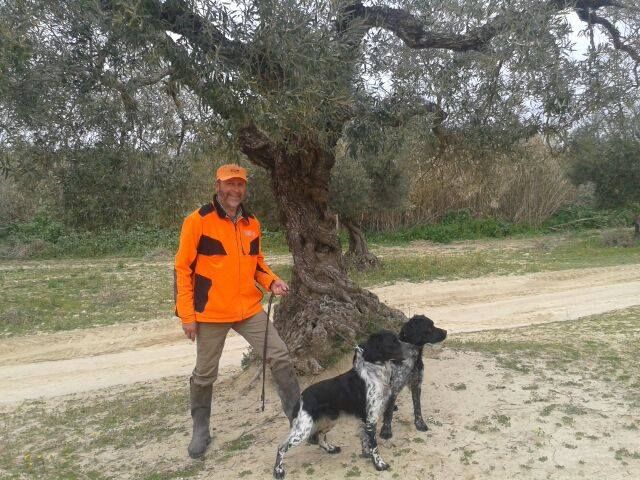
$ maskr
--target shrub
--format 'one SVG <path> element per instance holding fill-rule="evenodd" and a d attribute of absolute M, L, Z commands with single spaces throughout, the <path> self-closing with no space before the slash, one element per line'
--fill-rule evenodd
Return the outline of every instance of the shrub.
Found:
<path fill-rule="evenodd" d="M 640 201 L 640 142 L 637 138 L 624 136 L 613 136 L 603 139 L 583 135 L 577 137 L 572 144 L 573 165 L 569 173 L 574 183 L 581 184 L 588 182 L 593 182 L 597 205 L 603 208 L 613 208 L 627 205 Z"/>
<path fill-rule="evenodd" d="M 635 238 L 634 233 L 630 230 L 617 229 L 603 232 L 601 234 L 601 241 L 603 246 L 610 247 L 616 247 L 631 248 L 637 246 L 640 242 Z"/>

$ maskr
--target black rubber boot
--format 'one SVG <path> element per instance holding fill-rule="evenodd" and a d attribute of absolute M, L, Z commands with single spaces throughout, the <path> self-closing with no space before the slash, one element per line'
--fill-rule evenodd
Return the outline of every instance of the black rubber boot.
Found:
<path fill-rule="evenodd" d="M 191 414 L 193 421 L 193 432 L 191 441 L 188 447 L 188 453 L 191 458 L 199 458 L 203 456 L 211 440 L 209 428 L 210 424 L 211 405 L 212 395 L 212 386 L 210 385 L 205 387 L 195 384 L 192 377 L 190 383 Z"/>
<path fill-rule="evenodd" d="M 283 410 L 289 421 L 291 426 L 293 419 L 297 414 L 294 410 L 300 399 L 300 390 L 295 371 L 292 365 L 289 364 L 280 368 L 272 370 L 272 375 L 277 387 L 277 391 L 281 401 Z"/>

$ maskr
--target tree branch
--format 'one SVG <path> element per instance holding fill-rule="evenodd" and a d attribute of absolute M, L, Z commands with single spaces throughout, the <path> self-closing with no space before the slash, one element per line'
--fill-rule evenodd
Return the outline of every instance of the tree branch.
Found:
<path fill-rule="evenodd" d="M 405 10 L 381 6 L 366 7 L 359 2 L 346 7 L 343 11 L 343 15 L 337 26 L 339 32 L 343 34 L 349 30 L 356 32 L 361 38 L 372 28 L 383 28 L 392 32 L 410 48 L 415 49 L 439 48 L 459 51 L 478 50 L 488 43 L 498 31 L 506 26 L 504 16 L 499 16 L 483 26 L 463 35 L 448 34 L 426 30 L 422 20 L 417 18 Z"/>
<path fill-rule="evenodd" d="M 136 13 L 156 22 L 158 27 L 183 36 L 188 40 L 194 48 L 206 53 L 215 53 L 219 58 L 224 57 L 225 62 L 236 63 L 242 61 L 246 51 L 246 46 L 241 42 L 229 39 L 214 25 L 208 20 L 193 12 L 186 0 L 168 0 L 164 2 L 157 0 L 147 0 L 139 4 L 140 11 Z M 100 0 L 100 5 L 103 11 L 112 11 L 120 8 L 120 3 L 112 0 Z M 131 15 L 130 11 L 122 10 L 122 14 Z"/>
<path fill-rule="evenodd" d="M 531 12 L 513 12 L 509 15 L 499 14 L 479 27 L 471 29 L 465 34 L 458 35 L 427 30 L 422 19 L 417 18 L 406 10 L 381 6 L 364 6 L 360 1 L 345 7 L 337 24 L 338 31 L 344 36 L 361 39 L 372 28 L 383 28 L 393 33 L 411 49 L 444 49 L 462 52 L 473 50 L 480 50 L 486 47 L 494 36 L 513 27 L 514 17 L 528 17 Z M 626 51 L 638 62 L 638 52 L 620 41 L 620 32 L 609 21 L 596 15 L 595 11 L 603 7 L 613 7 L 633 10 L 634 8 L 613 0 L 549 0 L 542 6 L 552 12 L 557 12 L 574 7 L 581 19 L 587 21 L 590 14 L 592 23 L 597 23 L 605 27 L 611 35 L 615 48 Z"/>
<path fill-rule="evenodd" d="M 576 7 L 576 12 L 581 20 L 589 24 L 595 24 L 603 26 L 607 31 L 611 37 L 614 47 L 629 54 L 634 61 L 638 64 L 640 64 L 640 52 L 639 52 L 630 46 L 622 42 L 620 31 L 608 20 L 596 14 L 598 7 L 586 5 L 582 7 Z M 603 2 L 577 2 L 580 3 L 607 3 L 607 6 L 613 6 L 621 8 L 625 8 L 625 7 L 614 2 Z"/>
<path fill-rule="evenodd" d="M 250 123 L 238 131 L 238 140 L 241 150 L 252 162 L 272 171 L 275 165 L 276 151 L 276 147 L 266 134 L 259 130 L 253 122 Z"/>
<path fill-rule="evenodd" d="M 181 121 L 181 130 L 178 136 L 178 143 L 176 151 L 179 156 L 183 144 L 186 132 L 187 127 L 191 124 L 191 121 L 187 119 L 184 110 L 182 102 L 178 95 L 178 90 L 176 82 L 171 80 L 166 83 L 166 88 L 168 95 L 172 98 L 177 114 Z"/>

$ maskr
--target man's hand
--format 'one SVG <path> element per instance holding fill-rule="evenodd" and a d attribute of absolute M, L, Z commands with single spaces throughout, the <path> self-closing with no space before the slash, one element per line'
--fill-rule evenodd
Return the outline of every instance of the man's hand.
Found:
<path fill-rule="evenodd" d="M 289 292 L 289 287 L 285 281 L 281 280 L 275 280 L 271 285 L 270 291 L 276 295 L 287 295 Z"/>
<path fill-rule="evenodd" d="M 185 334 L 192 342 L 195 341 L 197 333 L 197 325 L 196 321 L 191 323 L 183 323 L 182 326 L 183 330 Z"/>

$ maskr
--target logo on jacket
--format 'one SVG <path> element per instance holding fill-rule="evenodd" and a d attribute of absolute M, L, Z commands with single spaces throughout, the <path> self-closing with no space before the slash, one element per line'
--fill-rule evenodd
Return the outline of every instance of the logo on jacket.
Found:
<path fill-rule="evenodd" d="M 245 236 L 255 236 L 257 232 L 249 230 L 245 230 L 244 233 Z"/>

